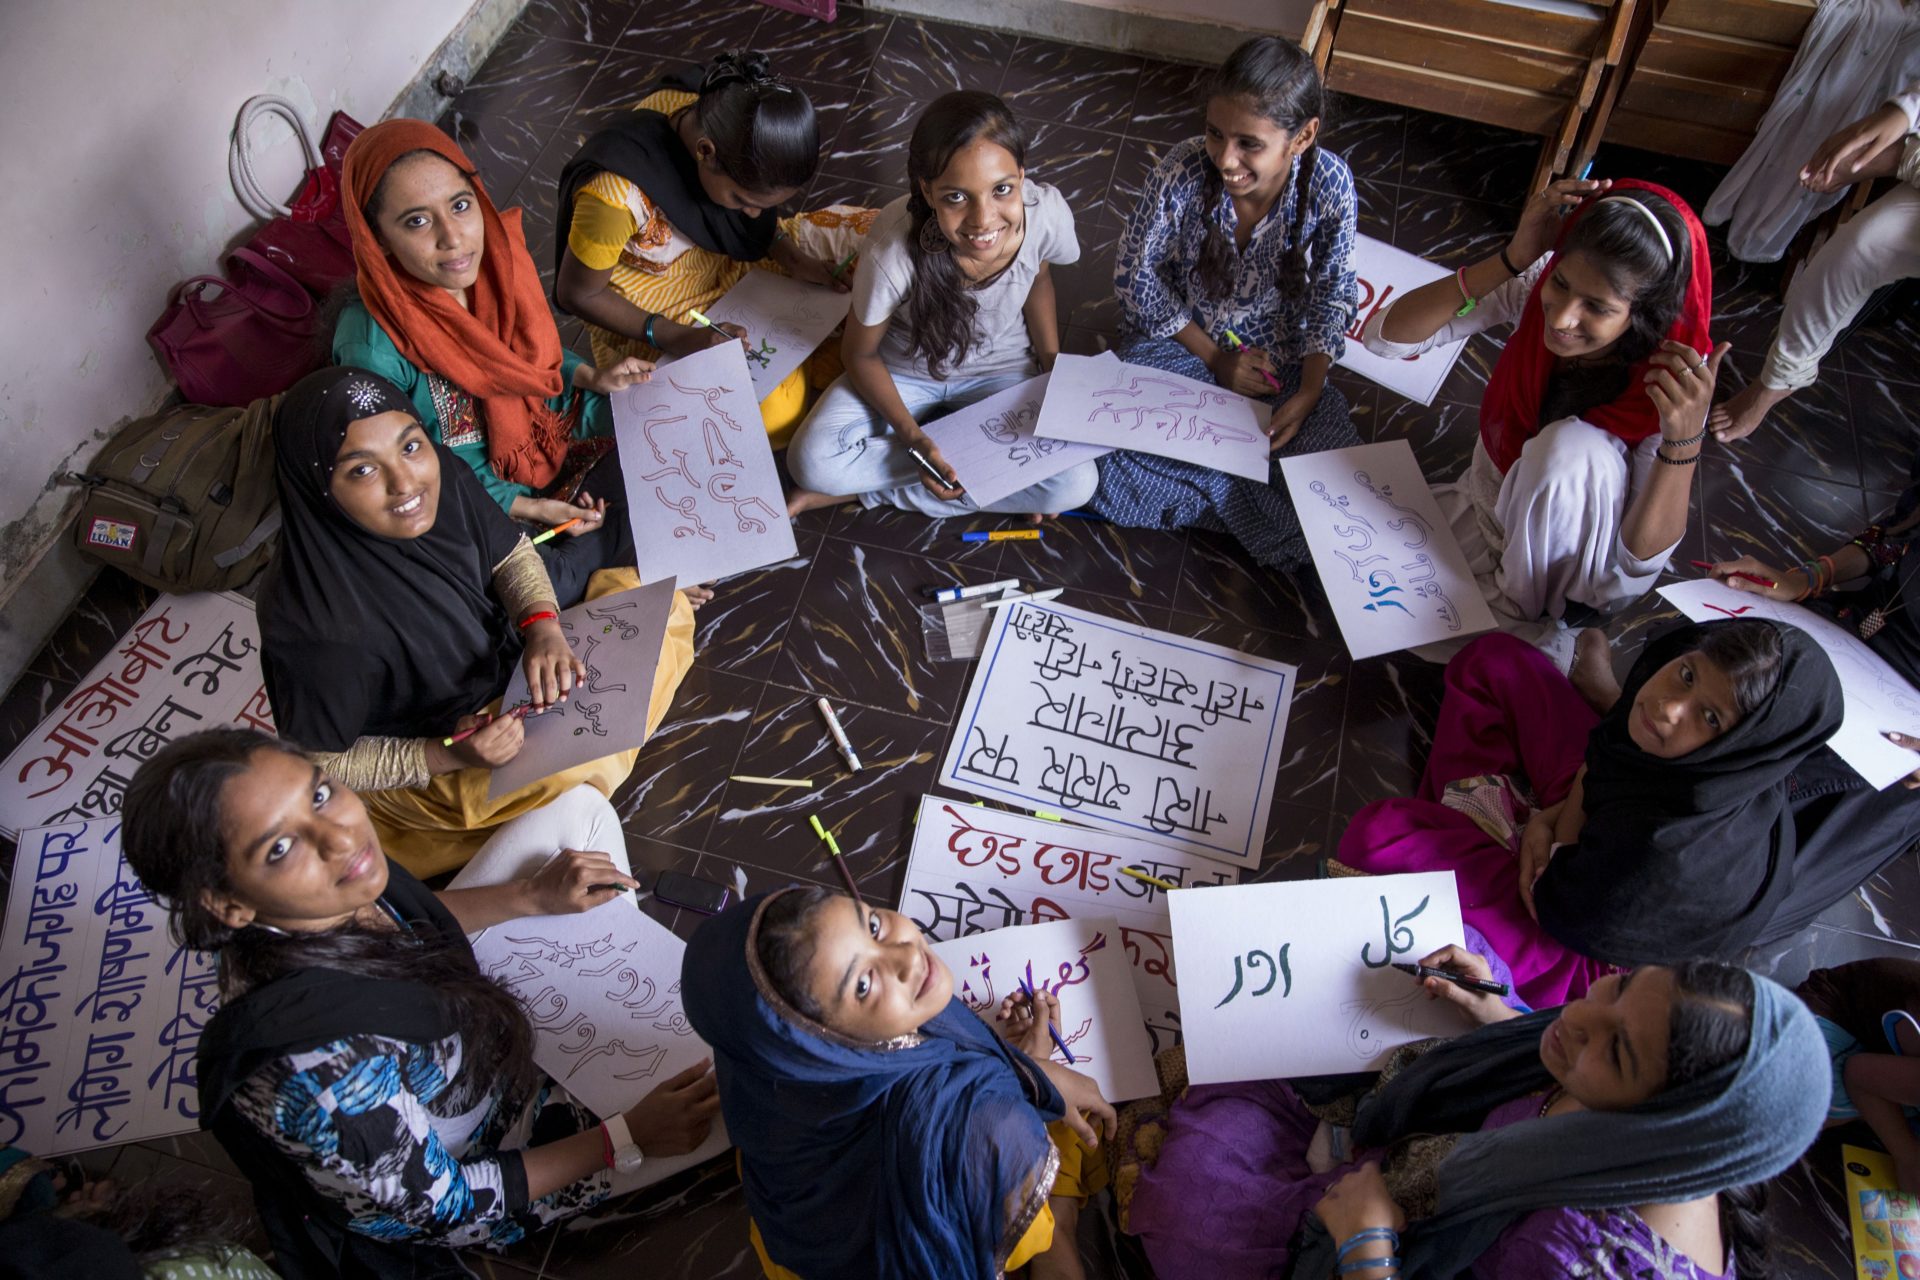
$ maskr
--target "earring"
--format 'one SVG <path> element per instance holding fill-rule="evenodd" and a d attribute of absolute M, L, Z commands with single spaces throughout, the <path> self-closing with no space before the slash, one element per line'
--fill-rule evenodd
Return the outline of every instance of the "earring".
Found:
<path fill-rule="evenodd" d="M 926 254 L 941 254 L 949 251 L 952 245 L 940 228 L 936 217 L 929 215 L 921 225 L 918 235 L 919 246 Z"/>

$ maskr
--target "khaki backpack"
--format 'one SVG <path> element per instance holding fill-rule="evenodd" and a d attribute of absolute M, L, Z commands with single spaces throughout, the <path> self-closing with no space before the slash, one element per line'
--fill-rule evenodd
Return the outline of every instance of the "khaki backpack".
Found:
<path fill-rule="evenodd" d="M 67 476 L 86 489 L 74 532 L 78 549 L 157 589 L 173 592 L 226 589 L 242 585 L 270 560 L 280 518 L 270 429 L 278 395 L 239 408 L 180 405 L 128 425 L 102 450 L 87 471 Z"/>

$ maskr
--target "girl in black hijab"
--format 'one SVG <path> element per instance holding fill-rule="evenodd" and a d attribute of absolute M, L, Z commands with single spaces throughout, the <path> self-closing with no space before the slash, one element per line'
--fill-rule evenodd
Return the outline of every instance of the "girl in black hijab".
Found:
<path fill-rule="evenodd" d="M 283 520 L 280 543 L 257 600 L 266 688 L 279 730 L 320 752 L 333 776 L 365 793 L 387 852 L 419 875 L 436 874 L 464 863 L 490 828 L 584 781 L 609 794 L 632 768 L 632 751 L 568 771 L 495 801 L 487 800 L 491 769 L 512 760 L 523 742 L 519 718 L 487 719 L 484 710 L 502 694 L 517 662 L 524 667 L 536 710 L 563 697 L 584 674 L 560 627 L 552 587 L 538 554 L 472 475 L 424 431 L 409 400 L 387 380 L 363 371 L 334 367 L 311 374 L 287 393 L 276 411 L 274 438 Z M 662 652 L 670 692 L 692 657 L 688 611 L 684 651 L 670 643 Z M 450 746 L 442 739 L 477 725 L 477 732 Z"/>

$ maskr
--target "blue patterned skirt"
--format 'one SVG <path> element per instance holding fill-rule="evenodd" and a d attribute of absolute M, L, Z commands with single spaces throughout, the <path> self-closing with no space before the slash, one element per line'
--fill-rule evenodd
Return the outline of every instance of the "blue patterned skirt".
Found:
<path fill-rule="evenodd" d="M 1279 458 L 1362 444 L 1351 424 L 1349 405 L 1339 388 L 1328 382 L 1319 401 L 1292 441 L 1274 457 L 1266 482 L 1256 482 L 1199 465 L 1127 450 L 1117 450 L 1099 459 L 1100 486 L 1088 510 L 1124 527 L 1165 529 L 1192 528 L 1231 534 L 1262 566 L 1291 570 L 1308 562 L 1311 556 L 1278 465 Z M 1211 384 L 1213 377 L 1202 361 L 1170 338 L 1137 342 L 1118 353 L 1125 362 L 1166 371 Z M 1283 390 L 1264 402 L 1274 407 L 1301 384 L 1298 364 L 1275 369 Z"/>

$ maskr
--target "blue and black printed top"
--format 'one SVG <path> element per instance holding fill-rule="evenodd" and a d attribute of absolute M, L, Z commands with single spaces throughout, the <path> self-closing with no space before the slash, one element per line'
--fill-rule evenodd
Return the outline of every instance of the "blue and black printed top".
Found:
<path fill-rule="evenodd" d="M 1339 358 L 1358 306 L 1358 290 L 1352 264 L 1356 232 L 1356 194 L 1350 169 L 1341 157 L 1321 148 L 1316 158 L 1300 232 L 1307 245 L 1310 286 L 1305 298 L 1283 300 L 1276 280 L 1289 247 L 1299 186 L 1291 175 L 1285 192 L 1255 229 L 1240 257 L 1231 295 L 1215 303 L 1201 296 L 1196 275 L 1209 218 L 1232 238 L 1239 222 L 1229 195 L 1223 190 L 1211 209 L 1203 207 L 1204 181 L 1210 163 L 1201 138 L 1175 145 L 1150 174 L 1119 248 L 1114 286 L 1130 337 L 1167 339 L 1194 321 L 1222 344 L 1229 328 L 1248 344 L 1265 349 L 1277 364 L 1291 364 L 1315 353 Z"/>

